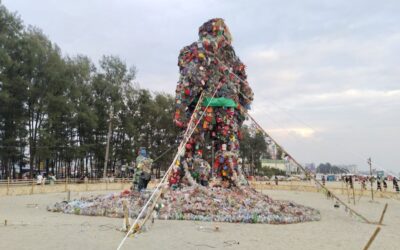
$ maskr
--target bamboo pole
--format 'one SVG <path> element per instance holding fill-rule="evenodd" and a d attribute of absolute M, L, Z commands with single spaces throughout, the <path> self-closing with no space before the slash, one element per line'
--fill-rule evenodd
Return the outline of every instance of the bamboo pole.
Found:
<path fill-rule="evenodd" d="M 355 201 L 355 190 L 354 185 L 355 187 L 355 182 L 356 181 L 352 182 L 352 186 L 353 196 L 353 204 L 355 205 L 356 204 Z"/>
<path fill-rule="evenodd" d="M 9 189 L 10 181 L 10 177 L 7 177 L 7 190 L 6 195 L 9 195 Z"/>
<path fill-rule="evenodd" d="M 108 129 L 107 140 L 105 156 L 104 168 L 103 175 L 104 180 L 107 176 L 107 169 L 109 154 L 109 149 L 111 136 L 112 130 L 112 124 L 113 110 L 113 106 L 110 107 L 109 118 L 109 125 Z"/>
<path fill-rule="evenodd" d="M 154 200 L 153 204 L 152 204 L 147 213 L 145 218 L 143 219 L 141 223 L 139 223 L 139 231 L 142 227 L 147 221 L 150 217 L 150 214 L 151 216 L 153 210 L 154 210 L 155 205 L 157 204 L 158 200 L 163 192 L 161 188 L 159 191 L 159 192 Z"/>
<path fill-rule="evenodd" d="M 368 162 L 370 169 L 370 183 L 371 193 L 371 197 L 372 201 L 374 201 L 374 197 L 373 186 L 372 169 L 372 162 L 370 157 L 368 160 Z"/>
<path fill-rule="evenodd" d="M 386 203 L 382 213 L 379 221 L 379 225 L 382 225 L 383 219 L 387 209 L 388 205 L 388 203 Z"/>
<path fill-rule="evenodd" d="M 366 245 L 363 249 L 364 250 L 368 250 L 372 243 L 376 237 L 378 233 L 379 233 L 381 228 L 378 226 L 375 230 L 373 234 L 370 238 L 367 244 Z"/>

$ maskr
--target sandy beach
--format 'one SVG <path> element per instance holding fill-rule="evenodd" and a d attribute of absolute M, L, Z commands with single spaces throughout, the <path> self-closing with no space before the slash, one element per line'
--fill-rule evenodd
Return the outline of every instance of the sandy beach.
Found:
<path fill-rule="evenodd" d="M 320 193 L 272 190 L 263 190 L 274 199 L 288 200 L 319 209 L 322 217 L 321 221 L 287 225 L 245 224 L 213 223 L 186 221 L 166 221 L 156 220 L 154 224 L 150 224 L 147 231 L 127 240 L 123 249 L 271 249 L 362 249 L 375 229 L 376 225 L 367 224 L 354 217 L 349 216 L 342 207 L 335 209 L 332 201 L 327 199 Z M 55 193 L 53 194 L 40 194 L 28 196 L 12 196 L 0 197 L 0 249 L 116 249 L 124 234 L 116 229 L 122 228 L 122 219 L 99 217 L 79 216 L 47 212 L 45 207 L 66 198 L 66 193 Z M 378 221 L 385 203 L 389 204 L 384 220 L 384 225 L 370 249 L 399 249 L 400 217 L 400 201 L 391 199 L 377 199 L 372 204 L 367 197 L 362 197 L 359 203 L 352 207 L 370 220 Z M 110 193 L 109 192 L 72 193 L 72 199 L 95 193 Z M 220 227 L 218 231 L 214 230 L 216 226 Z M 7 227 L 3 224 L 7 219 Z"/>

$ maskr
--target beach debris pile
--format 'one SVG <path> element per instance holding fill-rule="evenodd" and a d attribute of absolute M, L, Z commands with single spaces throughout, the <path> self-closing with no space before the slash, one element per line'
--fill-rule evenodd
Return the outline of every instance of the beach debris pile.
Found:
<path fill-rule="evenodd" d="M 175 190 L 171 189 L 164 189 L 162 194 L 155 207 L 155 218 L 163 220 L 190 220 L 216 222 L 250 223 L 286 224 L 320 220 L 320 214 L 318 210 L 288 201 L 280 201 L 271 199 L 268 195 L 262 194 L 247 186 L 243 187 L 233 187 L 229 189 L 223 188 L 209 188 L 198 185 L 199 186 L 190 186 Z M 48 207 L 48 211 L 79 215 L 102 216 L 121 218 L 124 216 L 122 201 L 127 200 L 130 217 L 136 218 L 152 193 L 148 191 L 139 192 L 126 190 L 120 193 L 92 196 L 84 198 L 60 202 Z"/>

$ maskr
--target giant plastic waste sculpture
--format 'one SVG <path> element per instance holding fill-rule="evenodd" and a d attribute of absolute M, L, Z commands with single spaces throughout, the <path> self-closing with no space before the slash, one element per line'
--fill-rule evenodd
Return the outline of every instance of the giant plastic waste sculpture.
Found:
<path fill-rule="evenodd" d="M 176 90 L 176 108 L 174 120 L 176 125 L 185 130 L 199 100 L 201 93 L 205 91 L 201 111 L 206 113 L 200 121 L 192 136 L 186 145 L 185 156 L 180 165 L 188 164 L 192 176 L 197 177 L 197 181 L 204 181 L 209 177 L 214 177 L 218 180 L 227 182 L 228 186 L 237 184 L 240 173 L 238 162 L 238 155 L 240 136 L 240 128 L 245 119 L 245 109 L 249 109 L 253 98 L 253 93 L 247 82 L 245 66 L 236 55 L 232 45 L 232 38 L 230 32 L 223 19 L 215 18 L 203 24 L 199 29 L 199 40 L 181 49 L 178 61 L 180 76 Z M 193 166 L 195 161 L 203 158 L 208 159 L 212 166 L 211 174 L 206 176 Z M 203 153 L 208 140 L 213 141 L 212 146 L 212 156 L 204 156 Z M 175 184 L 179 175 L 176 170 L 174 175 L 170 182 Z M 185 168 L 181 165 L 180 172 L 184 172 Z"/>
<path fill-rule="evenodd" d="M 198 124 L 185 147 L 185 153 L 175 164 L 168 180 L 169 187 L 163 188 L 158 200 L 152 202 L 157 213 L 156 217 L 160 219 L 213 221 L 225 222 L 264 223 L 283 224 L 319 220 L 321 215 L 318 210 L 287 201 L 276 201 L 248 186 L 239 186 L 241 174 L 238 161 L 238 154 L 240 137 L 240 128 L 245 119 L 245 113 L 250 107 L 253 97 L 253 93 L 246 80 L 245 66 L 236 55 L 232 46 L 232 39 L 228 28 L 222 19 L 216 18 L 204 23 L 199 30 L 199 40 L 181 50 L 179 60 L 180 77 L 176 91 L 176 108 L 174 122 L 185 131 L 200 104 L 201 119 L 193 122 Z M 49 211 L 86 215 L 97 215 L 113 217 L 123 217 L 122 202 L 128 200 L 130 216 L 135 218 L 140 215 L 142 210 L 152 195 L 151 190 L 133 191 L 126 190 L 121 193 L 88 197 L 66 202 L 60 202 L 48 207 Z M 146 214 L 150 214 L 154 210 L 146 210 Z M 139 157 L 141 161 L 147 158 Z"/>

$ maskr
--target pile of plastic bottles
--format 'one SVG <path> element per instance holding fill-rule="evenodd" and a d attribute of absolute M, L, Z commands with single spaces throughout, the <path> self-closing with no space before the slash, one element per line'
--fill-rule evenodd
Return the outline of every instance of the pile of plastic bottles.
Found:
<path fill-rule="evenodd" d="M 156 214 L 156 218 L 166 220 L 185 220 L 208 221 L 239 223 L 258 223 L 281 224 L 295 223 L 320 220 L 320 214 L 318 210 L 287 201 L 280 201 L 272 200 L 269 196 L 262 194 L 247 186 L 238 188 L 236 187 L 230 189 L 222 188 L 209 188 L 198 185 L 175 190 L 168 189 L 162 194 L 155 207 Z M 132 218 L 136 218 L 152 193 L 149 191 L 135 192 L 125 191 L 119 194 L 100 195 L 67 202 L 65 201 L 57 203 L 51 207 L 47 207 L 49 211 L 80 215 L 119 217 L 123 218 L 123 199 L 128 201 L 129 214 Z"/>

